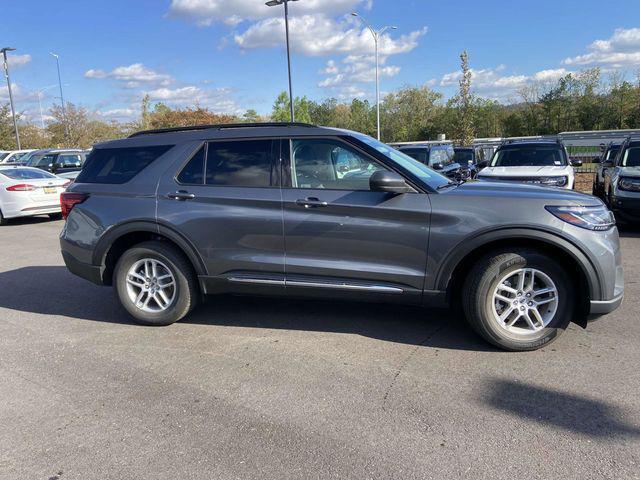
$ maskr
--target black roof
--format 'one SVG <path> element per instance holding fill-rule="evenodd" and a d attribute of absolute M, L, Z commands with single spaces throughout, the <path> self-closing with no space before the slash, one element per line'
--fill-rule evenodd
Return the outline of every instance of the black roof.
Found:
<path fill-rule="evenodd" d="M 303 123 L 252 123 L 192 126 L 141 131 L 133 134 L 126 138 L 108 141 L 97 144 L 95 148 L 109 148 L 144 146 L 166 144 L 164 145 L 178 144 L 191 141 L 197 141 L 250 138 L 298 136 L 332 136 L 349 134 L 346 130 L 324 127 Z"/>
<path fill-rule="evenodd" d="M 134 133 L 128 138 L 131 138 L 143 135 L 150 135 L 168 133 L 210 130 L 248 129 L 255 128 L 274 128 L 278 127 L 287 128 L 299 127 L 308 128 L 316 128 L 316 125 L 306 123 L 294 122 L 266 122 L 262 123 L 234 123 L 210 125 L 199 125 L 183 127 L 164 128 L 160 129 L 145 130 Z"/>

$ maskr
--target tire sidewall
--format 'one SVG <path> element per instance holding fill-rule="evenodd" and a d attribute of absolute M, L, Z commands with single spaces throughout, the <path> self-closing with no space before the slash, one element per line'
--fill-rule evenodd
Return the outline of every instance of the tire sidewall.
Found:
<path fill-rule="evenodd" d="M 183 316 L 182 312 L 189 310 L 189 290 L 188 279 L 177 265 L 172 255 L 164 253 L 154 249 L 142 247 L 136 247 L 125 252 L 117 263 L 114 273 L 114 285 L 121 304 L 130 315 L 140 323 L 147 325 L 165 326 L 173 323 Z M 126 277 L 129 270 L 134 263 L 145 258 L 159 260 L 169 268 L 176 282 L 174 300 L 170 307 L 164 311 L 155 313 L 142 311 L 135 306 L 129 297 L 126 284 Z"/>
<path fill-rule="evenodd" d="M 570 322 L 573 311 L 573 305 L 569 293 L 569 277 L 560 266 L 548 257 L 532 253 L 523 255 L 517 254 L 488 271 L 488 275 L 482 281 L 477 293 L 481 303 L 479 310 L 484 327 L 495 343 L 508 349 L 523 350 L 529 350 L 538 348 L 552 341 L 564 331 Z M 493 294 L 500 280 L 510 273 L 523 268 L 534 268 L 546 274 L 552 279 L 558 291 L 558 305 L 555 315 L 549 324 L 542 331 L 526 336 L 520 335 L 507 331 L 498 324 L 493 312 Z"/>

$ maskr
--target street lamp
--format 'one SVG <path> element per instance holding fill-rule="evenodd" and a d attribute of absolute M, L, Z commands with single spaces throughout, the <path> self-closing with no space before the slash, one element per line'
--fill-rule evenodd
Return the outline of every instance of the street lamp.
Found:
<path fill-rule="evenodd" d="M 59 59 L 59 55 L 52 52 L 49 53 L 56 59 L 57 71 L 59 83 L 60 96 L 62 109 L 63 121 L 64 121 L 65 135 L 68 141 L 69 136 L 68 124 L 66 116 L 65 101 L 64 103 L 63 89 L 61 79 Z"/>
<path fill-rule="evenodd" d="M 47 90 L 53 88 L 54 88 L 58 85 L 49 85 L 51 86 L 44 87 L 40 89 L 37 91 L 39 106 L 40 117 L 41 127 L 44 130 L 45 127 L 43 117 L 43 113 L 41 99 L 42 94 Z"/>
<path fill-rule="evenodd" d="M 21 148 L 20 139 L 19 134 L 13 99 L 11 83 L 10 79 L 8 62 L 7 57 L 7 52 L 15 51 L 15 48 L 5 47 L 0 50 L 3 56 L 4 68 L 5 75 L 7 83 L 11 110 L 12 114 L 15 133 L 17 148 L 19 151 Z"/>
<path fill-rule="evenodd" d="M 291 60 L 289 34 L 288 7 L 288 3 L 294 1 L 299 1 L 297 0 L 271 0 L 266 2 L 266 6 L 272 7 L 277 6 L 284 4 L 285 16 L 286 46 L 287 50 L 288 72 L 289 88 L 290 106 L 291 122 L 295 122 L 294 101 L 292 87 Z"/>
<path fill-rule="evenodd" d="M 390 29 L 397 30 L 397 26 L 386 26 L 376 31 L 362 16 L 353 11 L 352 16 L 357 17 L 370 31 L 373 37 L 375 45 L 375 65 L 376 87 L 377 120 L 377 136 L 378 140 L 381 140 L 380 113 L 380 97 L 379 74 L 379 40 L 383 33 Z"/>

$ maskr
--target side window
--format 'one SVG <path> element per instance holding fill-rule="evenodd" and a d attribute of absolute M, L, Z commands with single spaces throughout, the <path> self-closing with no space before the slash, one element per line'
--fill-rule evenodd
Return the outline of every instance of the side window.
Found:
<path fill-rule="evenodd" d="M 204 184 L 205 153 L 207 147 L 202 146 L 185 166 L 177 177 L 177 181 L 182 184 L 189 185 L 200 185 Z"/>
<path fill-rule="evenodd" d="M 47 167 L 54 162 L 55 156 L 53 155 L 46 155 L 41 158 L 37 162 L 34 166 L 41 167 Z"/>
<path fill-rule="evenodd" d="M 209 143 L 206 158 L 206 184 L 217 186 L 268 187 L 272 186 L 274 176 L 273 156 L 272 152 L 274 142 L 270 140 L 243 140 L 241 141 L 215 142 Z"/>
<path fill-rule="evenodd" d="M 171 149 L 174 145 L 155 145 L 144 147 L 106 148 L 96 148 L 88 155 L 83 169 L 75 181 L 78 183 L 125 184 L 148 166 Z"/>
<path fill-rule="evenodd" d="M 80 155 L 76 154 L 60 154 L 57 159 L 57 164 L 62 168 L 66 168 L 81 167 L 81 160 Z"/>
<path fill-rule="evenodd" d="M 301 139 L 292 141 L 291 177 L 293 188 L 318 189 L 352 190 L 369 191 L 369 178 L 377 171 L 386 169 L 383 166 L 358 151 L 343 143 L 332 139 Z"/>

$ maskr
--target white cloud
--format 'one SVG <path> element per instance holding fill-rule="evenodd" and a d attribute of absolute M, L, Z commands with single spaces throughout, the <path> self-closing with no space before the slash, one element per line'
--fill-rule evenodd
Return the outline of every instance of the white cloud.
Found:
<path fill-rule="evenodd" d="M 471 69 L 472 79 L 472 89 L 477 93 L 490 98 L 498 100 L 507 100 L 514 96 L 518 90 L 525 86 L 535 83 L 551 82 L 569 74 L 571 72 L 563 68 L 542 70 L 531 75 L 507 75 L 503 72 L 507 69 L 503 64 L 495 68 L 481 69 Z M 439 83 L 440 87 L 446 87 L 457 86 L 462 75 L 460 71 L 456 71 L 443 75 Z"/>
<path fill-rule="evenodd" d="M 374 47 L 373 38 L 368 30 L 354 25 L 352 21 L 337 21 L 324 15 L 306 15 L 290 19 L 291 46 L 293 50 L 309 56 L 348 55 L 359 55 L 371 53 Z M 272 18 L 255 23 L 242 33 L 235 35 L 234 39 L 237 45 L 244 49 L 270 48 L 282 46 L 285 26 L 283 18 Z M 383 34 L 380 39 L 379 48 L 381 55 L 386 56 L 410 52 L 418 46 L 419 39 L 427 33 L 427 29 L 423 28 L 394 39 L 389 33 Z"/>
<path fill-rule="evenodd" d="M 566 65 L 593 66 L 599 65 L 609 68 L 622 68 L 640 65 L 640 28 L 636 28 L 624 29 L 620 28 L 615 30 L 614 34 L 608 39 L 595 41 L 587 47 L 588 53 L 572 57 L 567 58 L 562 62 Z"/>
<path fill-rule="evenodd" d="M 191 85 L 189 86 L 174 88 L 168 88 L 164 87 L 145 92 L 149 95 L 150 100 L 165 103 L 172 106 L 181 107 L 192 107 L 196 105 L 209 109 L 215 113 L 223 113 L 236 114 L 243 111 L 231 96 L 233 92 L 230 88 L 203 88 Z"/>
<path fill-rule="evenodd" d="M 23 66 L 29 63 L 32 59 L 31 54 L 13 55 L 9 54 L 7 57 L 10 68 L 18 68 Z"/>
<path fill-rule="evenodd" d="M 106 78 L 111 78 L 123 83 L 126 88 L 135 88 L 143 84 L 155 84 L 163 86 L 169 85 L 173 82 L 173 78 L 168 75 L 159 73 L 145 66 L 141 63 L 136 63 L 126 66 L 121 66 L 114 68 L 111 72 L 107 72 L 97 69 L 91 69 L 85 72 L 85 78 L 99 79 Z"/>
<path fill-rule="evenodd" d="M 233 26 L 247 20 L 253 21 L 282 16 L 282 7 L 276 8 L 266 6 L 264 0 L 172 0 L 167 16 L 171 18 L 178 18 L 195 23 L 199 26 L 209 26 L 215 23 L 220 22 Z M 290 4 L 290 9 L 292 16 L 303 14 L 339 14 L 348 12 L 361 6 L 366 9 L 371 8 L 372 0 L 303 0 L 305 1 Z"/>
<path fill-rule="evenodd" d="M 95 116 L 103 120 L 112 121 L 118 121 L 122 122 L 131 121 L 138 117 L 140 113 L 139 108 L 115 108 L 104 110 L 96 110 L 93 112 Z"/>

